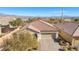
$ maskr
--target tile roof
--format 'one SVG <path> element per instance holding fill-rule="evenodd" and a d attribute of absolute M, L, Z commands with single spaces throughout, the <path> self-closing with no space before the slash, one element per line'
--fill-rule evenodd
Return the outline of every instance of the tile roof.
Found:
<path fill-rule="evenodd" d="M 38 21 L 35 21 L 29 24 L 28 28 L 32 29 L 39 32 L 42 31 L 40 32 L 45 31 L 57 31 L 59 29 L 57 27 L 46 22 L 41 20 L 36 20 Z"/>
<path fill-rule="evenodd" d="M 71 22 L 68 22 L 64 23 L 60 23 L 55 25 L 58 26 L 58 27 L 64 29 L 62 30 L 70 35 L 73 35 L 74 33 L 77 29 L 79 25 L 79 23 Z M 77 32 L 79 32 L 78 30 Z M 78 34 L 78 36 L 79 36 L 79 35 Z"/>

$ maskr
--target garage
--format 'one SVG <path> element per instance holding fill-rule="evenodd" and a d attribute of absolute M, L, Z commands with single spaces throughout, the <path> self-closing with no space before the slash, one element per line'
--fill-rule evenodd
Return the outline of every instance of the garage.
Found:
<path fill-rule="evenodd" d="M 53 42 L 52 35 L 50 34 L 41 34 L 41 39 L 39 43 L 40 45 L 39 44 L 40 48 L 39 46 L 40 49 L 38 50 L 45 51 L 52 51 L 53 47 Z"/>
<path fill-rule="evenodd" d="M 55 44 L 54 40 L 56 40 L 53 38 L 56 38 L 56 33 L 43 33 L 42 35 L 41 33 L 41 38 L 39 43 L 39 47 L 40 49 L 38 50 L 45 51 L 50 51 L 54 50 Z M 53 37 L 53 35 L 54 35 L 54 36 Z M 55 48 L 55 50 L 56 50 L 56 49 Z"/>
<path fill-rule="evenodd" d="M 46 22 L 41 20 L 37 20 L 39 21 L 35 21 L 29 24 L 28 28 L 27 26 L 28 30 L 29 30 L 29 29 L 35 33 L 35 37 L 36 36 L 39 43 L 39 47 L 38 50 L 41 51 L 48 51 L 57 50 L 58 46 L 58 44 L 57 44 L 54 43 L 54 39 L 57 39 L 58 38 L 58 34 L 59 30 L 57 27 Z M 56 49 L 56 44 L 57 46 L 57 47 Z"/>
<path fill-rule="evenodd" d="M 52 39 L 52 34 L 43 33 L 45 34 L 41 34 L 41 38 L 44 39 Z"/>

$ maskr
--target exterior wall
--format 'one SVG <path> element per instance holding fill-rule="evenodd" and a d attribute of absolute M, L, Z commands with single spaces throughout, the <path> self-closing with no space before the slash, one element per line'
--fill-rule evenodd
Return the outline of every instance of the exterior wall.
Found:
<path fill-rule="evenodd" d="M 37 34 L 37 35 L 38 43 L 41 38 L 41 33 L 38 33 L 28 29 L 29 33 L 31 33 L 33 35 Z"/>
<path fill-rule="evenodd" d="M 51 38 L 55 40 L 58 40 L 58 32 L 55 32 L 51 33 Z"/>
<path fill-rule="evenodd" d="M 59 33 L 57 31 L 56 33 L 56 40 L 59 36 L 58 37 Z"/>
<path fill-rule="evenodd" d="M 72 46 L 79 46 L 79 38 L 73 38 Z"/>
<path fill-rule="evenodd" d="M 75 39 L 79 38 L 79 25 L 78 28 L 76 30 L 73 34 L 74 37 L 78 37 Z"/>
<path fill-rule="evenodd" d="M 41 33 L 38 33 L 37 35 L 38 43 L 41 39 Z"/>

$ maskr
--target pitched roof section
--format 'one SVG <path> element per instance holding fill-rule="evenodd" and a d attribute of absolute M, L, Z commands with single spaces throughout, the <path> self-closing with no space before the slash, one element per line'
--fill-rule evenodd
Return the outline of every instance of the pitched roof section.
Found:
<path fill-rule="evenodd" d="M 77 27 L 78 29 L 79 23 L 71 22 L 67 22 L 65 23 L 60 23 L 55 25 L 64 29 L 63 30 L 63 31 L 71 35 L 73 35 L 76 30 L 78 33 Z M 75 32 L 75 34 L 76 34 L 76 33 Z M 79 36 L 79 35 L 78 34 L 78 36 Z"/>
<path fill-rule="evenodd" d="M 38 21 L 35 21 L 29 24 L 28 28 L 39 32 L 52 31 L 57 31 L 59 29 L 53 25 L 50 24 L 46 22 L 41 20 L 36 20 Z"/>

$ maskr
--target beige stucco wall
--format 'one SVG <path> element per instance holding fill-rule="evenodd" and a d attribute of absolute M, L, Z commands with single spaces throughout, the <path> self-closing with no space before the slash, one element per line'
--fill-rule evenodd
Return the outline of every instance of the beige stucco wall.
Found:
<path fill-rule="evenodd" d="M 72 46 L 79 46 L 79 38 L 75 39 L 77 38 L 73 38 Z"/>

